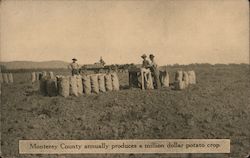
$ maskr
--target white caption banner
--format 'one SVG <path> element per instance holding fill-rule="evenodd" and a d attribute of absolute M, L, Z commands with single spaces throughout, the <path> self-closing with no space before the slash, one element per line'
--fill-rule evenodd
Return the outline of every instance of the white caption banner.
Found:
<path fill-rule="evenodd" d="M 19 153 L 22 154 L 71 154 L 94 153 L 230 153 L 230 139 L 147 139 L 143 140 L 19 140 Z"/>

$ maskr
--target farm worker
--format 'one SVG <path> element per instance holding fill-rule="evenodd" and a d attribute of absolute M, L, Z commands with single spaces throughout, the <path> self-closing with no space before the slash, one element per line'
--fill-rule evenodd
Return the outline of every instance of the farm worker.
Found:
<path fill-rule="evenodd" d="M 159 89 L 161 85 L 160 83 L 159 76 L 159 70 L 158 65 L 155 60 L 154 57 L 156 57 L 152 54 L 151 53 L 149 57 L 151 61 L 150 68 L 151 71 L 154 79 L 155 87 L 157 89 Z"/>
<path fill-rule="evenodd" d="M 72 75 L 72 76 L 80 74 L 79 73 L 79 66 L 77 62 L 76 64 L 77 59 L 75 57 L 74 59 L 73 57 L 72 62 L 69 66 L 70 71 L 71 69 Z"/>
<path fill-rule="evenodd" d="M 149 89 L 153 89 L 152 79 L 151 72 L 149 68 L 150 68 L 150 62 L 146 59 L 147 57 L 144 53 L 141 57 L 143 60 L 142 64 L 141 73 L 143 79 L 142 84 L 142 88 L 143 90 L 145 85 L 143 84 L 146 83 L 146 88 Z"/>
<path fill-rule="evenodd" d="M 100 58 L 100 63 L 104 66 L 106 64 L 104 60 L 102 59 L 102 55 Z"/>
<path fill-rule="evenodd" d="M 146 54 L 144 54 L 140 57 L 143 59 L 142 66 L 142 68 L 149 68 L 150 66 L 150 62 L 145 58 L 147 58 Z"/>

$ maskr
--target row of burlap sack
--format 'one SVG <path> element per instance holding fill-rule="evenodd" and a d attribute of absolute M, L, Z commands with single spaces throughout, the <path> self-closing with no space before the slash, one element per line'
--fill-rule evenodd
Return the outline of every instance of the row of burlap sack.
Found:
<path fill-rule="evenodd" d="M 196 84 L 196 75 L 194 71 L 192 70 L 190 71 L 177 71 L 175 75 L 175 77 L 174 86 L 176 90 L 182 90 L 186 88 L 191 84 Z"/>
<path fill-rule="evenodd" d="M 44 71 L 42 72 L 32 72 L 31 75 L 31 82 L 34 83 L 40 80 L 42 80 L 40 79 L 44 76 L 47 76 L 48 73 L 49 78 L 54 78 L 55 77 L 53 72 L 51 71 L 47 73 L 48 72 Z"/>
<path fill-rule="evenodd" d="M 196 84 L 196 76 L 194 71 L 192 70 L 190 71 L 177 71 L 175 75 L 175 79 L 174 84 L 175 89 L 180 90 L 187 88 L 189 84 Z M 162 87 L 165 88 L 170 86 L 170 77 L 168 72 L 166 71 L 160 71 L 159 77 L 160 81 Z M 146 81 L 146 85 L 148 84 Z M 147 87 L 149 86 L 145 86 Z M 150 88 L 146 88 L 148 89 Z M 153 89 L 152 87 L 151 89 Z"/>
<path fill-rule="evenodd" d="M 147 89 L 154 89 L 153 83 L 153 79 L 152 74 L 150 71 L 144 70 L 144 72 L 142 72 L 144 76 L 144 88 Z M 160 71 L 159 77 L 161 85 L 161 87 L 165 88 L 168 87 L 169 87 L 169 73 L 166 71 Z"/>
<path fill-rule="evenodd" d="M 148 69 L 142 68 L 141 71 L 142 76 L 143 74 L 144 84 L 144 88 L 142 87 L 142 89 L 150 89 L 154 89 L 153 81 L 153 77 L 151 71 Z M 166 70 L 164 71 L 160 71 L 159 76 L 160 81 L 161 85 L 161 87 L 166 88 L 164 87 L 169 87 L 169 74 Z M 137 78 L 138 80 L 141 85 L 142 86 L 143 86 L 141 79 L 141 76 L 137 76 Z"/>
<path fill-rule="evenodd" d="M 4 83 L 9 84 L 10 83 L 14 83 L 13 74 L 11 73 L 0 73 L 0 83 Z"/>
<path fill-rule="evenodd" d="M 118 77 L 116 73 L 110 73 L 106 74 L 95 74 L 89 75 L 61 76 L 57 76 L 53 78 L 49 76 L 42 77 L 40 81 L 40 91 L 43 95 L 54 96 L 61 95 L 59 96 L 67 97 L 71 95 L 72 96 L 78 96 L 83 94 L 87 94 L 104 92 L 108 91 L 119 90 L 119 81 Z"/>

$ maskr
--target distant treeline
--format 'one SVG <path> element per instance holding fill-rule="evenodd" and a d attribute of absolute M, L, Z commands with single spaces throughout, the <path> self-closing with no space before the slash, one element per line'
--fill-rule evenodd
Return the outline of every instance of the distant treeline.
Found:
<path fill-rule="evenodd" d="M 1 72 L 5 73 L 6 72 L 18 73 L 29 72 L 33 72 L 48 71 L 68 71 L 68 69 L 64 68 L 56 68 L 48 69 L 50 68 L 44 69 L 37 68 L 31 69 L 7 69 L 4 65 L 0 65 L 1 67 Z M 105 68 L 116 69 L 116 68 L 119 69 L 128 69 L 136 67 L 136 65 L 132 63 L 133 64 L 118 64 L 106 65 Z"/>
<path fill-rule="evenodd" d="M 46 72 L 53 71 L 69 71 L 67 69 L 63 68 L 55 68 L 51 69 L 2 69 L 2 71 L 0 72 L 7 73 L 9 72 L 14 73 L 18 73 L 33 72 L 37 72 L 48 71 Z"/>
<path fill-rule="evenodd" d="M 232 66 L 240 66 L 245 65 L 243 66 L 248 66 L 250 65 L 245 63 L 237 64 L 233 63 L 227 64 L 222 64 L 218 63 L 218 64 L 202 63 L 194 63 L 192 64 L 185 65 L 183 64 L 179 64 L 167 65 L 165 66 L 172 67 L 198 67 L 196 66 L 201 67 L 217 67 Z"/>
<path fill-rule="evenodd" d="M 217 64 L 201 63 L 203 64 L 197 63 L 193 63 L 195 64 L 190 64 L 186 65 L 182 64 L 176 64 L 160 66 L 163 68 L 165 67 L 168 68 L 186 68 L 203 67 L 221 67 L 234 66 L 232 67 L 238 66 L 236 67 L 240 66 L 249 67 L 250 65 L 245 63 L 237 64 L 232 63 L 230 64 Z M 58 71 L 56 72 L 64 71 L 68 71 L 68 69 L 64 68 L 56 68 L 48 69 L 50 68 L 44 69 L 37 68 L 29 69 L 7 69 L 4 65 L 0 65 L 0 68 L 1 72 L 5 73 L 8 72 L 16 73 L 33 72 L 50 71 Z M 140 67 L 140 64 L 136 64 L 130 63 L 132 64 L 116 64 L 108 65 L 104 66 L 107 68 L 108 67 L 112 69 L 122 69 L 124 70 L 137 67 Z"/>

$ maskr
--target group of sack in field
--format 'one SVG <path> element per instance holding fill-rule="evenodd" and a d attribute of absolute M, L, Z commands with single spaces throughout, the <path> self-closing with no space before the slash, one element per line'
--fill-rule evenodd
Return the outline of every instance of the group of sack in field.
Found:
<path fill-rule="evenodd" d="M 174 81 L 173 85 L 175 90 L 182 90 L 188 87 L 189 84 L 196 84 L 196 76 L 194 71 L 192 70 L 190 71 L 178 71 L 176 72 Z M 161 87 L 170 87 L 170 77 L 168 72 L 166 71 L 160 71 L 159 78 L 161 85 Z M 145 81 L 145 88 L 148 89 L 154 89 L 153 85 L 153 81 L 152 77 L 150 73 L 146 73 L 150 75 L 145 76 L 144 75 Z M 143 74 L 145 75 L 145 73 Z"/>
<path fill-rule="evenodd" d="M 0 81 L 1 85 L 3 83 L 10 84 L 8 83 L 13 83 L 14 82 L 13 75 L 12 73 L 0 73 Z"/>
<path fill-rule="evenodd" d="M 88 94 L 95 93 L 97 94 L 101 92 L 111 91 L 115 91 L 119 90 L 119 80 L 117 74 L 118 73 L 97 74 L 85 75 L 63 76 L 57 75 L 59 76 L 54 76 L 53 72 L 50 72 L 48 75 L 44 73 L 37 78 L 37 74 L 36 73 L 32 73 L 32 81 L 39 80 L 39 85 L 40 91 L 43 95 L 52 96 L 60 95 L 64 97 L 67 97 L 71 95 L 74 96 L 78 96 L 84 94 Z"/>
<path fill-rule="evenodd" d="M 14 82 L 13 75 L 12 73 L 0 73 L 0 95 L 1 93 L 1 88 L 2 84 L 12 84 Z"/>
<path fill-rule="evenodd" d="M 196 76 L 194 71 L 193 70 L 191 71 L 177 71 L 175 75 L 174 88 L 174 89 L 178 90 L 182 90 L 188 87 L 190 83 L 191 84 L 196 84 Z"/>

